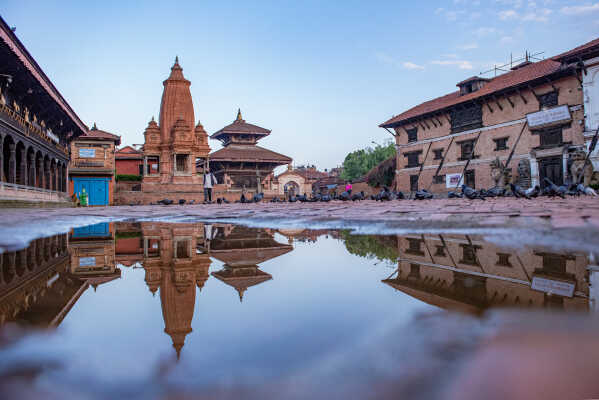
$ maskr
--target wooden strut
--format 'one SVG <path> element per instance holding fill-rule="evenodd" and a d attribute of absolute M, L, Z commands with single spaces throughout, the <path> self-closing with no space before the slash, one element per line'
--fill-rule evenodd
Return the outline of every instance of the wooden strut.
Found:
<path fill-rule="evenodd" d="M 396 135 L 398 134 L 395 134 L 386 127 L 383 127 L 384 129 L 394 137 L 398 136 Z"/>
<path fill-rule="evenodd" d="M 418 174 L 418 181 L 419 181 L 421 173 L 424 167 L 424 165 L 426 161 L 430 150 L 432 146 L 432 142 L 429 142 L 429 145 L 426 153 L 422 163 L 421 162 L 420 168 Z M 412 199 L 413 191 L 411 190 L 409 199 Z"/>
<path fill-rule="evenodd" d="M 509 96 L 510 95 L 506 95 L 506 98 L 509 103 L 512 107 L 513 108 L 515 108 L 515 106 L 513 102 L 511 100 Z"/>
<path fill-rule="evenodd" d="M 489 103 L 489 102 L 484 103 L 486 104 L 490 112 L 493 113 L 494 111 L 491 107 Z"/>
<path fill-rule="evenodd" d="M 454 142 L 455 136 L 452 136 L 449 144 L 447 148 L 444 153 L 439 165 L 427 189 L 427 192 L 431 187 L 434 181 L 434 178 L 437 177 L 443 166 L 446 157 L 453 142 Z"/>
<path fill-rule="evenodd" d="M 433 117 L 431 117 L 431 122 L 434 126 L 436 129 L 437 125 Z"/>
<path fill-rule="evenodd" d="M 495 102 L 501 111 L 503 111 L 503 107 L 501 105 L 499 101 L 494 94 L 492 97 Z"/>
<path fill-rule="evenodd" d="M 599 138 L 599 128 L 598 128 L 589 146 L 589 148 L 587 152 L 583 166 L 583 172 L 584 172 L 584 169 L 589 161 L 590 157 L 590 155 L 594 150 L 597 144 L 597 142 Z M 583 173 L 582 173 L 580 177 L 578 182 L 579 184 L 583 182 L 584 177 L 584 173 Z"/>
<path fill-rule="evenodd" d="M 515 152 L 516 148 L 525 129 L 527 127 L 528 121 L 526 121 L 523 126 L 519 134 L 515 143 L 512 148 L 512 149 L 504 166 L 504 169 L 506 169 L 511 161 L 512 158 Z"/>
<path fill-rule="evenodd" d="M 426 129 L 430 129 L 430 126 L 426 123 L 426 119 L 424 119 L 422 120 L 423 124 L 428 128 Z"/>
<path fill-rule="evenodd" d="M 527 104 L 528 102 L 525 97 L 524 97 L 519 89 L 516 89 L 517 92 L 521 99 L 523 100 L 524 104 Z"/>
<path fill-rule="evenodd" d="M 482 132 L 480 130 L 473 144 L 472 151 L 469 156 L 467 161 L 462 172 L 460 176 L 460 178 L 457 184 L 457 187 L 460 187 L 460 184 L 465 173 L 468 167 L 470 162 L 473 158 L 476 146 Z"/>

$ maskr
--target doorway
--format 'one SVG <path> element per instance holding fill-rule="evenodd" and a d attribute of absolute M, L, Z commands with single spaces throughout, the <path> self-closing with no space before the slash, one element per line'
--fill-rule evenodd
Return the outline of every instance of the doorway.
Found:
<path fill-rule="evenodd" d="M 540 185 L 543 189 L 546 185 L 544 178 L 548 178 L 550 180 L 555 184 L 559 186 L 563 184 L 563 167 L 562 156 L 556 156 L 552 157 L 542 158 L 538 160 L 539 167 L 539 171 Z"/>

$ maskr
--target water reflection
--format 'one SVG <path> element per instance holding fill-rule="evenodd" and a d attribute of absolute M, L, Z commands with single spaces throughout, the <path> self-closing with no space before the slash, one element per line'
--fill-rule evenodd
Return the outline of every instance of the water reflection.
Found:
<path fill-rule="evenodd" d="M 479 313 L 491 307 L 542 307 L 557 308 L 573 311 L 584 311 L 589 309 L 589 258 L 585 253 L 559 253 L 538 249 L 528 249 L 516 250 L 501 247 L 477 237 L 465 235 L 407 235 L 397 237 L 398 267 L 394 274 L 382 282 L 396 289 L 425 302 L 445 309 Z"/>

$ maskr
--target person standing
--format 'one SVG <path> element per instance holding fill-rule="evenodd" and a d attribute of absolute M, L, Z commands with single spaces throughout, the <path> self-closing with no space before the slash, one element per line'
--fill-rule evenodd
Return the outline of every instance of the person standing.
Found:
<path fill-rule="evenodd" d="M 205 171 L 203 180 L 204 194 L 204 203 L 212 203 L 212 190 L 213 186 L 217 184 L 217 181 L 215 177 L 211 172 L 209 168 L 208 167 Z"/>
<path fill-rule="evenodd" d="M 346 183 L 345 190 L 348 194 L 349 195 L 351 196 L 352 190 L 353 189 L 351 181 L 349 181 Z"/>

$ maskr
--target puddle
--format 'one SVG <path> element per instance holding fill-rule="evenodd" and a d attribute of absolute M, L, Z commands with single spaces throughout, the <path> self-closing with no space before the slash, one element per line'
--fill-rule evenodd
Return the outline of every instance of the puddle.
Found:
<path fill-rule="evenodd" d="M 599 350 L 598 304 L 599 273 L 594 254 L 584 246 L 549 246 L 516 240 L 508 233 L 493 236 L 469 233 L 406 233 L 390 235 L 357 235 L 348 230 L 308 230 L 288 225 L 277 229 L 220 223 L 106 222 L 75 228 L 69 232 L 32 240 L 28 248 L 0 254 L 0 398 L 98 399 L 231 398 L 378 398 L 490 398 L 532 398 L 531 386 L 505 385 L 527 379 L 546 379 L 544 398 L 559 398 L 569 386 L 568 396 L 598 396 Z"/>

